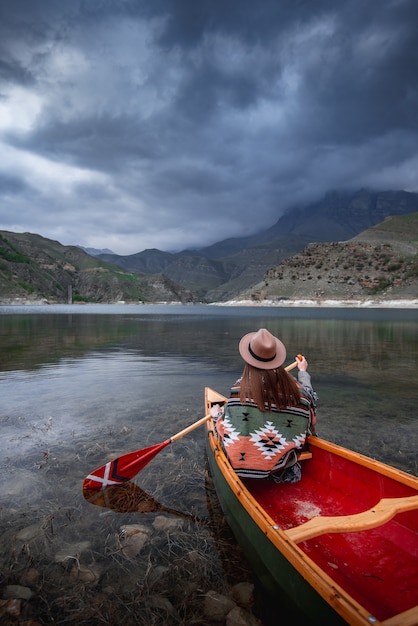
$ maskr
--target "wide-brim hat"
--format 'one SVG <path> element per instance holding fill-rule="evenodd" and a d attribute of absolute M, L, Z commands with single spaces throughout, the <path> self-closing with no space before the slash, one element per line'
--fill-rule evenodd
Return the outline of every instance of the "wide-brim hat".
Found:
<path fill-rule="evenodd" d="M 255 332 L 249 333 L 242 337 L 239 344 L 239 353 L 246 363 L 260 369 L 274 369 L 280 366 L 284 363 L 286 356 L 286 349 L 283 343 L 273 335 L 266 329 L 262 328 Z"/>

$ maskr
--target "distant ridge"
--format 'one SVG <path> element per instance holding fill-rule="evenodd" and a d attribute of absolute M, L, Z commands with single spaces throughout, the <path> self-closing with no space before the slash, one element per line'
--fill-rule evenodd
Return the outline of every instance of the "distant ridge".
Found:
<path fill-rule="evenodd" d="M 84 247 L 80 245 L 77 245 L 77 247 L 83 250 L 88 254 L 92 256 L 98 256 L 106 254 L 111 254 L 111 255 L 115 254 L 113 251 L 107 248 L 102 249 L 98 249 L 89 247 Z"/>

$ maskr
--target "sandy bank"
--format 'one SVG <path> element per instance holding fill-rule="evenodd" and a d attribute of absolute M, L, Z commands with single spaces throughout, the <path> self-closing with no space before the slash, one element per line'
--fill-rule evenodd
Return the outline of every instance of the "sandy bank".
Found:
<path fill-rule="evenodd" d="M 321 307 L 326 308 L 330 307 L 349 308 L 394 308 L 411 309 L 418 308 L 418 299 L 384 300 L 375 300 L 371 299 L 365 300 L 341 300 L 323 299 L 319 300 L 311 299 L 301 299 L 297 300 L 265 300 L 261 301 L 243 300 L 232 300 L 220 303 L 216 303 L 217 306 L 235 306 L 264 307 L 268 306 L 275 307 Z"/>

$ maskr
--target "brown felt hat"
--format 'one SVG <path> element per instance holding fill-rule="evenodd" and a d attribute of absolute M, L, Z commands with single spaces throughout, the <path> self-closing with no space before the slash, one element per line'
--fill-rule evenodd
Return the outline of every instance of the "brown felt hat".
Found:
<path fill-rule="evenodd" d="M 259 369 L 274 369 L 280 366 L 284 363 L 286 356 L 286 349 L 283 343 L 273 335 L 266 329 L 262 328 L 255 332 L 249 333 L 242 337 L 239 344 L 239 352 L 245 362 Z"/>

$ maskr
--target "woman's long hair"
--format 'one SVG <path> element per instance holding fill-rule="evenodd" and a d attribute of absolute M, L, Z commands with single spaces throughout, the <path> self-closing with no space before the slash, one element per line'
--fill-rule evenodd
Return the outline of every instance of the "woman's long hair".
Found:
<path fill-rule="evenodd" d="M 286 372 L 282 366 L 272 370 L 264 370 L 245 364 L 244 370 L 240 384 L 240 400 L 242 404 L 247 400 L 253 400 L 261 411 L 271 411 L 273 403 L 280 410 L 288 406 L 295 406 L 299 404 L 301 399 L 301 391 L 294 377 Z"/>

